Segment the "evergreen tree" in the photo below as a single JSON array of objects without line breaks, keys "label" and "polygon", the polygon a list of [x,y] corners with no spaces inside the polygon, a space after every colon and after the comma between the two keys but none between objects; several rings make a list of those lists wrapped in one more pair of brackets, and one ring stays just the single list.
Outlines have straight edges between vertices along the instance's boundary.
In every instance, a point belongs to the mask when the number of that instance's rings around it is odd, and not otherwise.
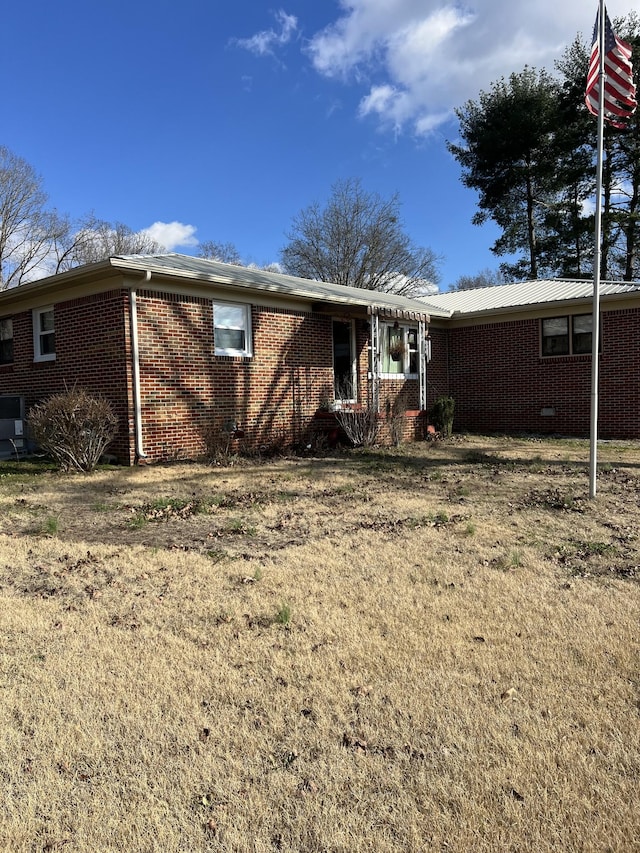
[{"label": "evergreen tree", "polygon": [[479,210],[472,220],[478,225],[492,218],[503,231],[491,250],[498,255],[523,253],[515,264],[505,264],[502,268],[507,275],[517,278],[535,278],[545,273],[550,264],[549,252],[552,246],[549,240],[548,216],[556,200],[554,159],[555,131],[558,125],[559,84],[545,72],[526,67],[523,71],[493,84],[489,92],[481,92],[478,101],[469,101],[457,112],[463,145],[448,143],[448,148],[463,168],[463,183],[479,192]]},{"label": "evergreen tree", "polygon": [[[455,112],[459,119],[462,144],[447,144],[462,168],[462,182],[479,193],[478,210],[472,221],[480,224],[492,218],[502,231],[491,250],[498,255],[515,254],[515,262],[501,264],[501,270],[511,278],[553,276],[583,278],[593,275],[597,123],[583,104],[590,48],[579,35],[556,63],[557,77],[528,67],[500,81]],[[636,112],[622,130],[605,125],[602,201],[601,277],[631,280],[640,277],[640,112]],[[640,17],[635,13],[613,22],[615,32],[633,46],[633,65],[637,76],[640,65]]]}]

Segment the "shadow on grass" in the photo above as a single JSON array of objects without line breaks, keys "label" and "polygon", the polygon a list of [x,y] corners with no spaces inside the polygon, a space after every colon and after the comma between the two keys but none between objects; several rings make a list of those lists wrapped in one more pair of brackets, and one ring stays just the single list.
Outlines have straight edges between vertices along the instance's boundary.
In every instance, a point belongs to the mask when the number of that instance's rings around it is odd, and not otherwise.
[{"label": "shadow on grass", "polygon": [[[264,468],[274,475],[290,473],[293,465],[299,476],[329,480],[335,476],[337,467],[343,475],[351,472],[383,478],[391,475],[430,476],[439,471],[452,473],[459,470],[469,474],[469,469],[501,470],[505,472],[528,471],[532,473],[566,474],[587,472],[589,465],[589,447],[587,441],[580,443],[549,439],[540,441],[518,437],[502,437],[505,445],[496,447],[496,441],[488,436],[486,442],[467,443],[463,436],[434,443],[422,442],[397,447],[355,448],[338,448],[323,454],[271,456],[267,458],[249,457],[240,459],[237,465],[225,466],[208,465],[200,461],[157,463],[152,469],[166,469],[178,465],[185,466],[176,481],[182,489],[197,489],[201,486],[202,468],[208,468],[212,475],[231,476],[257,468]],[[82,483],[91,481],[93,474],[65,474],[49,459],[0,462],[0,484],[33,481],[38,475],[60,473],[59,492],[82,498]],[[139,477],[140,468],[120,466],[99,466],[94,473],[98,475],[112,472],[119,486],[132,493],[148,488],[144,477]],[[614,463],[600,462],[599,474],[607,474],[612,464],[629,469],[640,468],[640,461],[622,458]],[[573,453],[584,450],[584,459],[550,458],[549,448],[556,452],[565,450]],[[527,454],[528,447],[522,444],[528,440],[531,446],[531,455]],[[112,481],[103,487],[111,491],[114,485]],[[640,452],[640,445],[631,449]]]},{"label": "shadow on grass", "polygon": [[58,468],[57,464],[51,460],[45,459],[23,459],[19,460],[6,460],[0,461],[0,481],[3,481],[36,476],[46,473],[57,472]]}]

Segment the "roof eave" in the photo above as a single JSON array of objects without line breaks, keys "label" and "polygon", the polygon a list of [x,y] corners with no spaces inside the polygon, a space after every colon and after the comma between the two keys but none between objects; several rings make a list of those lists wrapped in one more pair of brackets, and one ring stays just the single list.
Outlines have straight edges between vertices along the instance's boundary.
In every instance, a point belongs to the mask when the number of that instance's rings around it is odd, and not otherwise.
[{"label": "roof eave", "polygon": [[[538,311],[567,308],[572,306],[589,305],[593,304],[593,297],[589,295],[573,297],[561,300],[551,301],[546,300],[519,305],[505,306],[482,309],[477,309],[473,311],[461,311],[454,308],[449,315],[450,320],[466,319],[476,319],[522,313],[530,313]],[[630,293],[618,293],[616,294],[600,294],[600,302],[607,302],[624,301],[629,299]]]},{"label": "roof eave", "polygon": [[[201,271],[173,270],[157,266],[150,257],[148,263],[130,263],[128,259],[116,256],[96,263],[79,267],[0,292],[0,305],[24,302],[33,303],[50,301],[49,297],[64,291],[68,287],[77,287],[121,276],[121,287],[128,288],[136,286],[132,278],[143,277],[148,271],[156,282],[163,280],[177,282],[205,282],[209,284],[230,285],[251,294],[270,293],[280,298],[315,303],[321,302],[341,308],[348,308],[368,313],[373,299],[365,297],[359,298],[352,293],[343,295],[325,292],[319,294],[317,290],[305,288],[303,283],[294,293],[277,286],[243,280],[241,276],[242,267],[237,267],[238,275],[205,274]],[[418,311],[411,306],[397,306],[387,302],[384,310],[409,313]],[[418,300],[407,300],[415,304],[419,304]]]},{"label": "roof eave", "polygon": [[[327,303],[340,307],[359,308],[368,313],[374,301],[369,297],[357,298],[352,292],[342,295],[304,287],[305,279],[299,279],[295,290],[288,291],[275,285],[270,286],[265,283],[257,283],[243,279],[241,274],[244,267],[232,267],[238,271],[238,275],[207,274],[200,271],[174,270],[163,268],[154,269],[153,263],[149,263],[149,268],[154,278],[177,280],[205,281],[213,284],[232,285],[250,293],[258,294],[268,292],[290,299],[298,299],[318,304]],[[114,257],[110,260],[114,266],[126,272],[139,271],[141,265],[131,265],[123,258]],[[384,310],[409,313],[419,313],[428,317],[428,313],[409,306],[404,307],[388,303]],[[376,299],[384,301],[384,292],[376,292]],[[421,301],[406,298],[416,307]],[[371,294],[375,292],[362,289],[363,294]]]},{"label": "roof eave", "polygon": [[0,292],[0,306],[4,302],[20,301],[46,297],[49,293],[63,289],[68,284],[78,285],[116,276],[120,274],[120,270],[114,270],[109,260],[97,262],[97,263],[79,267],[44,278],[18,285]]}]

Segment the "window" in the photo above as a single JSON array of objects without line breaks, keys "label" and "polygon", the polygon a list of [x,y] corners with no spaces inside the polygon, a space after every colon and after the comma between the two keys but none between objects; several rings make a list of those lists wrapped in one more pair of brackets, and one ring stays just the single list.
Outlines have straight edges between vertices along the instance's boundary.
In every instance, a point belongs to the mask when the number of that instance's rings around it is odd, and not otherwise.
[{"label": "window", "polygon": [[574,354],[592,353],[592,315],[580,315],[572,318],[572,350]]},{"label": "window", "polygon": [[418,330],[414,328],[408,328],[406,334],[408,358],[408,372],[411,374],[418,374],[418,361],[419,357],[418,344]]},{"label": "window", "polygon": [[357,397],[357,374],[355,354],[354,327],[352,321],[332,320],[332,327],[334,384],[334,396],[336,400],[355,401]]},{"label": "window", "polygon": [[542,346],[541,351],[543,356],[590,354],[592,349],[592,314],[542,319],[541,327],[542,335]]},{"label": "window", "polygon": [[42,361],[55,360],[56,355],[55,344],[54,311],[53,307],[46,307],[48,308],[34,309],[33,314],[34,346],[34,361]]},{"label": "window", "polygon": [[542,320],[542,356],[557,355],[565,355],[569,354],[568,317],[552,318]]},{"label": "window", "polygon": [[214,339],[215,353],[219,355],[252,356],[251,344],[251,310],[249,305],[245,305],[219,302],[213,302],[214,322]]},{"label": "window", "polygon": [[23,398],[16,396],[0,395],[0,420],[12,420],[14,421],[23,419]]},{"label": "window", "polygon": [[417,328],[402,327],[395,324],[391,326],[383,326],[381,330],[381,368],[383,374],[396,375],[418,374],[418,361],[419,357],[418,342],[418,332]]},{"label": "window", "polygon": [[5,319],[0,319],[0,364],[7,364],[13,362],[13,335],[12,318],[7,318]]}]

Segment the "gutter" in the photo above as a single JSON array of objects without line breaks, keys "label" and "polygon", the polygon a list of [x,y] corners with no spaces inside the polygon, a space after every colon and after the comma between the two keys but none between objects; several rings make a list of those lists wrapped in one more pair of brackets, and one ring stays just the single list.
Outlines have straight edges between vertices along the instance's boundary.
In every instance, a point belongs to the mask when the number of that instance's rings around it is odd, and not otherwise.
[{"label": "gutter", "polygon": [[[133,286],[130,290],[130,326],[132,359],[134,418],[135,462],[138,463],[146,459],[143,447],[142,424],[142,410],[141,401],[139,347],[137,307],[137,288]],[[148,283],[151,279],[151,270],[146,270],[142,279],[142,283]]]}]

